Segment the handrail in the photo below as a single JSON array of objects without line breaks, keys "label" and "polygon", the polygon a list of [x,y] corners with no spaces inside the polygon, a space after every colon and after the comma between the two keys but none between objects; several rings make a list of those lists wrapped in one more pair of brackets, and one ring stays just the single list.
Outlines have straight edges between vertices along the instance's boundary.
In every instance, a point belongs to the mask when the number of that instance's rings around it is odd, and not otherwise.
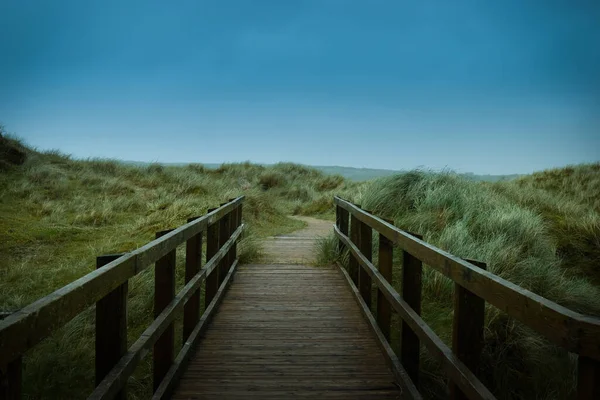
[{"label": "handrail", "polygon": [[[196,326],[210,317],[214,307],[207,308],[202,320],[199,320],[199,285],[205,280],[218,288],[226,284],[237,264],[236,255],[236,244],[244,228],[241,222],[242,203],[245,196],[240,196],[198,218],[194,219],[174,230],[161,234],[158,238],[131,252],[123,255],[67,285],[0,320],[0,376],[3,386],[0,398],[7,394],[12,398],[20,397],[21,357],[25,352],[91,306],[96,303],[97,318],[108,315],[115,324],[125,323],[118,331],[96,326],[96,339],[98,347],[99,328],[105,344],[118,346],[124,349],[117,351],[117,356],[99,354],[96,347],[96,357],[101,356],[105,367],[115,366],[106,376],[96,368],[97,387],[92,398],[124,397],[123,388],[129,375],[153,345],[170,355],[173,349],[172,334],[165,336],[167,327],[172,331],[175,313],[185,307],[189,321],[184,320],[184,335],[189,335],[189,341]],[[173,288],[166,287],[155,294],[155,320],[126,353],[125,342],[116,343],[114,339],[126,337],[126,328],[125,312],[112,316],[109,305],[120,304],[126,305],[128,280],[149,267],[153,263],[165,273]],[[186,284],[177,296],[174,295],[175,253],[176,247],[186,242]],[[201,238],[204,230],[212,246],[206,265],[200,270]],[[220,300],[206,291],[206,306]],[[165,374],[155,372],[155,388],[163,379]],[[107,262],[116,256],[104,256]],[[161,360],[162,365],[173,360]]]},{"label": "handrail", "polygon": [[170,323],[174,320],[176,313],[182,309],[185,303],[210,273],[218,266],[220,261],[224,258],[241,234],[244,226],[242,224],[231,237],[217,253],[210,260],[194,278],[188,282],[175,298],[154,321],[141,335],[139,339],[132,345],[127,353],[121,360],[109,373],[88,398],[89,400],[102,399],[112,399],[123,386],[126,382],[125,378],[131,375],[137,366]]},{"label": "handrail", "polygon": [[[409,336],[415,335],[406,351],[412,352],[411,348],[421,340],[432,355],[440,361],[459,393],[451,385],[452,398],[462,398],[460,394],[472,399],[495,398],[473,373],[474,369],[473,358],[468,363],[460,357],[473,357],[478,361],[481,349],[474,343],[459,351],[454,346],[463,346],[468,331],[482,334],[484,300],[532,328],[552,342],[579,356],[578,391],[580,399],[594,399],[600,394],[600,318],[580,314],[529,291],[475,265],[448,253],[401,229],[342,198],[335,196],[336,216],[335,234],[339,241],[339,249],[347,248],[351,255],[351,270],[350,286],[356,284],[366,303],[370,304],[370,289],[372,280],[376,285],[379,293],[388,305],[382,310],[387,314],[381,316],[382,330],[389,331],[389,311],[385,308],[390,306],[398,313],[409,331]],[[455,314],[452,350],[442,342],[420,316],[421,262],[426,264],[455,282]],[[417,288],[411,288],[413,281],[403,282],[403,296],[411,295],[410,301],[396,292],[391,284],[391,248],[381,248],[384,238],[392,245],[404,250],[405,258],[404,271],[409,270],[407,277],[416,277]],[[385,251],[388,278],[371,263],[371,228],[380,234],[380,252]],[[406,356],[411,365],[405,366],[412,380],[418,378],[418,352],[414,360],[414,353]],[[462,326],[464,320],[456,319],[458,315],[467,315],[471,306],[481,314],[467,326]],[[459,306],[464,308],[457,315]],[[352,226],[349,233],[349,220]]]},{"label": "handrail", "polygon": [[572,352],[587,356],[600,361],[600,318],[580,314],[527,290],[492,273],[479,268],[468,262],[450,254],[412,235],[336,196],[334,202],[360,220],[386,237],[396,245],[410,253],[434,269],[506,313],[534,329],[553,342]]},{"label": "handrail", "polygon": [[241,196],[208,214],[184,225],[113,261],[103,267],[93,271],[12,314],[0,322],[0,366],[8,363],[59,328],[124,282],[144,270],[171,250],[215,222],[228,213],[243,201],[245,197]]},{"label": "handrail", "polygon": [[337,237],[345,244],[352,254],[365,269],[390,303],[403,320],[407,322],[410,326],[424,342],[429,351],[441,362],[448,373],[459,385],[464,392],[470,394],[469,398],[484,399],[493,399],[495,398],[491,393],[464,364],[453,354],[451,350],[435,333],[426,323],[406,302],[385,279],[371,262],[367,260],[357,247],[351,242],[349,238],[340,231],[337,226],[334,226],[334,231]]}]

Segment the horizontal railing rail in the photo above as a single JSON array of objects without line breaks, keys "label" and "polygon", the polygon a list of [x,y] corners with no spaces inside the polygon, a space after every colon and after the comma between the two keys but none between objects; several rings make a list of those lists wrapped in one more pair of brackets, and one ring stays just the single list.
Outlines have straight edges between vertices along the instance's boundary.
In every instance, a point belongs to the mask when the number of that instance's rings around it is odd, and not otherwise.
[{"label": "horizontal railing rail", "polygon": [[[418,386],[418,346],[421,341],[433,356],[440,361],[452,383],[451,390],[452,398],[469,398],[474,399],[495,398],[476,376],[482,344],[484,305],[486,301],[527,325],[552,342],[579,356],[578,369],[578,395],[580,399],[600,398],[600,318],[583,315],[568,309],[497,276],[485,270],[485,264],[458,258],[424,241],[417,235],[406,232],[394,226],[391,222],[373,215],[358,206],[336,196],[334,202],[336,209],[336,224],[333,230],[339,241],[339,249],[347,248],[350,253],[349,270],[350,284],[358,287],[358,292],[367,306],[371,304],[371,284],[375,283],[378,293],[377,310],[379,327],[389,341],[390,324],[389,307],[398,313],[403,322],[401,337],[401,362],[414,384]],[[453,333],[453,349],[449,348],[420,317],[421,289],[421,270],[423,262],[455,282],[455,309]],[[393,245],[404,251],[402,294],[397,293],[391,284],[392,252]],[[372,229],[380,234],[379,269],[371,261]]]},{"label": "horizontal railing rail", "polygon": [[[174,377],[171,368],[186,357],[200,328],[205,325],[237,265],[236,244],[242,233],[242,196],[228,202],[200,217],[191,219],[184,225],[176,229],[158,233],[156,239],[132,252],[121,255],[98,257],[98,269],[0,320],[0,376],[2,383],[0,398],[16,398],[20,396],[21,358],[24,353],[91,306],[96,304],[96,389],[89,398],[125,398],[124,386],[137,365],[150,350],[154,350],[154,382],[155,390],[162,386],[163,397],[167,395],[172,383],[163,381],[165,377]],[[126,308],[127,304],[127,284],[129,279],[148,268],[155,262],[155,319],[136,342],[127,350]],[[175,297],[175,251],[178,246],[186,243],[186,284]],[[176,360],[173,356],[173,322],[177,312],[184,309],[183,331],[184,345]],[[206,310],[201,319],[199,307],[200,285],[206,280],[205,303]],[[206,230],[207,245],[206,264],[200,269],[202,251],[202,234]]]}]

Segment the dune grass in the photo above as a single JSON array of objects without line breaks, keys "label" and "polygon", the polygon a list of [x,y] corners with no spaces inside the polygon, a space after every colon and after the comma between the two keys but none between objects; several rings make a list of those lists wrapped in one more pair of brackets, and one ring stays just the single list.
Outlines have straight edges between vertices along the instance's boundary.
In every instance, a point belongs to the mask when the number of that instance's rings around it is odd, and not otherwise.
[{"label": "dune grass", "polygon": [[[157,164],[142,167],[127,165],[114,160],[76,160],[57,151],[39,152],[27,147],[14,138],[0,137],[0,157],[3,161],[0,179],[0,311],[14,311],[92,271],[97,255],[128,252],[154,239],[155,232],[180,226],[190,217],[203,215],[208,209],[239,195],[245,195],[243,218],[247,228],[239,247],[241,262],[251,262],[260,256],[260,238],[289,232],[304,227],[302,222],[288,216],[294,214],[312,215],[332,213],[333,192],[351,193],[359,185],[337,177],[328,176],[309,168],[287,163],[266,167],[245,163],[223,165],[216,169],[206,169],[200,165],[174,167]],[[94,387],[94,312],[90,308],[26,354],[24,370],[24,398],[85,398]],[[129,344],[133,343],[152,320],[153,288],[153,268],[149,269],[130,280],[128,307]],[[149,398],[151,386],[151,358],[147,357],[129,381],[129,390],[131,398]],[[184,250],[180,245],[177,254],[177,291],[183,286]],[[17,149],[27,155],[22,164],[3,155],[17,154],[11,149]],[[178,319],[176,327],[179,346],[181,325]]]},{"label": "dune grass", "polygon": [[[247,163],[225,164],[215,170],[194,164],[178,167],[160,165],[132,166],[113,160],[77,160],[56,151],[38,152],[14,139],[0,136],[0,311],[14,311],[92,271],[97,255],[130,251],[152,240],[156,231],[175,227],[228,199],[245,194],[244,221],[248,228],[240,245],[240,259],[247,263],[260,257],[260,238],[301,229],[302,223],[288,216],[294,214],[333,219],[333,194],[337,194],[394,221],[401,228],[424,235],[426,240],[460,257],[476,259],[486,262],[490,271],[569,308],[592,315],[600,315],[600,219],[599,215],[600,163],[541,172],[504,183],[473,182],[451,173],[410,172],[369,182],[354,183],[337,176],[328,176],[310,168],[288,163],[267,167]],[[483,380],[500,399],[563,399],[573,395],[575,366],[573,357],[492,307],[486,307],[486,319]],[[90,308],[26,354],[24,372],[24,397],[83,398],[93,389],[94,315]],[[425,266],[423,281],[423,317],[446,343],[450,343],[453,283]],[[152,267],[131,280],[128,303],[129,345],[148,326],[152,318],[153,274]],[[422,382],[428,398],[444,397],[445,381],[438,365],[423,351]],[[151,390],[150,360],[148,356],[128,383],[131,398],[148,398]],[[347,260],[347,254],[338,254],[335,238],[321,239],[319,261],[323,265],[338,257]],[[177,291],[183,286],[183,248],[178,248]],[[400,251],[395,252],[394,286],[399,289]],[[176,326],[179,347],[181,323],[178,319]],[[393,332],[392,340],[397,346],[398,332]]]},{"label": "dune grass", "polygon": [[[375,180],[357,201],[376,214],[393,220],[399,228],[424,235],[425,240],[457,256],[486,262],[488,270],[525,288],[578,312],[600,316],[599,258],[600,254],[600,217],[597,204],[600,173],[600,163],[542,172],[507,182],[483,183],[469,181],[451,172],[439,173],[416,171]],[[486,314],[483,382],[501,399],[565,399],[574,396],[575,358],[526,327],[488,304]],[[429,268],[424,267],[422,317],[448,345],[451,340],[453,282]],[[446,382],[438,364],[423,349],[422,356],[422,386],[428,398],[444,398]],[[332,250],[334,245],[325,241],[321,247],[321,262],[341,256]],[[400,291],[401,251],[395,251],[394,287]],[[391,337],[397,348],[398,333],[397,329]]]}]

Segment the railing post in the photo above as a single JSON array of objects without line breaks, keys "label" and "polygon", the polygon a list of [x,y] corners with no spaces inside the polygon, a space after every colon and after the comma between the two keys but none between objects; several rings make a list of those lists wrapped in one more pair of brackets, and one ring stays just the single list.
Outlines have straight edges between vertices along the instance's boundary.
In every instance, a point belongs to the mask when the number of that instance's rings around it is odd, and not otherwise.
[{"label": "railing post", "polygon": [[[385,280],[391,285],[393,285],[393,243],[385,236],[379,233],[378,266],[379,271]],[[385,297],[380,289],[378,287],[377,294],[377,319],[378,325],[388,342],[390,342],[391,318],[391,306],[389,302]],[[393,224],[393,221],[384,219],[388,223]]]},{"label": "railing post", "polygon": [[[230,227],[231,213],[227,213],[222,217],[220,221],[219,232],[219,250],[226,242],[230,236]],[[219,264],[219,287],[227,274],[230,263],[230,252],[227,252]],[[220,205],[223,206],[228,203],[224,203]]]},{"label": "railing post", "polygon": [[[230,236],[235,232],[239,225],[238,222],[239,217],[238,216],[239,208],[237,207],[232,210],[231,214],[230,225]],[[237,240],[233,245],[230,251],[230,264],[231,266],[237,257]],[[230,202],[235,200],[235,197],[234,199],[230,199]]]},{"label": "railing post", "polygon": [[20,356],[7,364],[5,369],[0,366],[0,400],[17,400],[21,398],[22,372],[22,357]]},{"label": "railing post", "polygon": [[[186,243],[185,283],[187,284],[201,269],[202,249],[202,232],[199,232],[198,234],[189,239]],[[184,306],[183,327],[183,342],[185,342],[195,327],[199,320],[200,302],[200,286],[198,288]],[[188,218],[188,223],[198,218],[198,217]]]},{"label": "railing post", "polygon": [[[206,263],[219,251],[219,221],[216,221],[207,227],[206,248]],[[210,304],[218,290],[219,284],[219,269],[217,265],[206,278],[205,285],[205,308],[207,308]],[[216,208],[212,208],[207,211],[209,213],[217,209]]]},{"label": "railing post", "polygon": [[[422,265],[420,260],[404,250],[403,255],[402,282],[402,296],[409,306],[419,315],[421,314]],[[420,346],[419,338],[406,322],[402,320],[401,339],[401,362],[416,387],[418,388],[419,376]],[[423,239],[421,235],[409,233],[419,239]]]},{"label": "railing post", "polygon": [[[353,244],[360,248],[360,235],[361,231],[360,226],[360,221],[352,214],[350,218],[350,239]],[[358,286],[358,276],[359,264],[357,259],[352,255],[350,255],[349,260],[349,273],[355,285]],[[356,206],[360,208],[357,204]]]},{"label": "railing post", "polygon": [[577,400],[585,400],[600,399],[600,361],[583,356],[578,356],[578,371],[577,394]]},{"label": "railing post", "polygon": [[[372,280],[366,269],[359,264],[358,267],[358,289],[367,307],[371,310],[372,298],[372,293],[371,289],[372,285]],[[359,221],[360,231],[359,240],[359,244],[358,246],[360,251],[368,261],[372,261],[372,228],[365,223]],[[370,214],[370,211],[364,211]]]},{"label": "railing post", "polygon": [[[483,347],[484,333],[485,301],[481,298],[456,283],[454,285],[454,307],[452,341],[452,349],[454,354],[477,376],[479,375],[481,354]],[[451,381],[449,386],[450,392],[450,398],[453,400],[466,400],[467,396],[460,390],[458,386]],[[471,260],[464,260],[482,269],[486,270],[486,264],[482,262]]]},{"label": "railing post", "polygon": [[[175,279],[176,257],[176,249],[174,249],[155,262],[155,279],[154,318],[157,318],[164,309],[175,298]],[[172,322],[165,330],[159,339],[155,342],[153,350],[153,387],[155,392],[174,360],[174,325]],[[166,230],[157,233],[155,238],[159,238],[172,230]]]},{"label": "railing post", "polygon": [[[336,224],[341,233],[348,236],[348,211],[344,209],[338,205],[336,208]],[[341,254],[344,249],[344,245],[341,240],[338,239],[338,253]]]},{"label": "railing post", "polygon": [[[105,377],[127,351],[127,311],[128,281],[126,281],[109,293],[97,302],[95,312],[96,316],[95,333],[95,383],[97,387]],[[100,268],[124,255],[122,254],[116,254],[112,255],[105,255],[97,257],[96,262],[96,269]],[[126,399],[126,388],[120,391],[116,397],[118,399]]]}]

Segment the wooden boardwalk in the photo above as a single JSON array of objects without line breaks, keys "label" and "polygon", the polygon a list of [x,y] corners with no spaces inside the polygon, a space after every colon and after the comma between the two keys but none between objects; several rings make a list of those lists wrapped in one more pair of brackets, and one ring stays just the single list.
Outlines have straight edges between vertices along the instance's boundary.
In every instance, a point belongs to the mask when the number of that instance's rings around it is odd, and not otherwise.
[{"label": "wooden boardwalk", "polygon": [[322,268],[299,265],[279,265],[245,265],[240,267],[204,337],[199,342],[196,354],[192,358],[172,398],[177,399],[270,398],[283,398],[392,399],[400,398],[400,391],[386,366],[384,358],[342,275],[333,268]]}]

